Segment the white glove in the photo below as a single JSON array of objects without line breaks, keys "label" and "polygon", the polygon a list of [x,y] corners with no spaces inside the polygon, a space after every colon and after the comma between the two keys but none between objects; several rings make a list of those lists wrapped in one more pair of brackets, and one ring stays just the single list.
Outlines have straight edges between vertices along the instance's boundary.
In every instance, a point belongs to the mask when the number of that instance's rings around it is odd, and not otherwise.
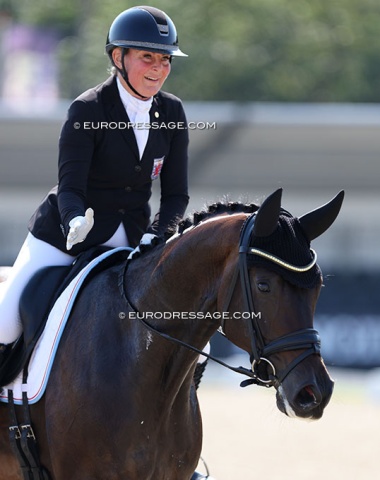
[{"label": "white glove", "polygon": [[66,246],[67,250],[71,249],[73,245],[83,242],[92,228],[94,224],[94,212],[92,208],[88,208],[85,213],[85,216],[78,216],[72,219],[69,223],[70,230],[67,237],[67,241]]},{"label": "white glove", "polygon": [[159,243],[160,243],[161,239],[156,235],[149,233],[145,233],[141,238],[139,246],[137,246],[129,255],[127,260],[131,260],[138,257],[143,253],[148,250],[149,250]]}]

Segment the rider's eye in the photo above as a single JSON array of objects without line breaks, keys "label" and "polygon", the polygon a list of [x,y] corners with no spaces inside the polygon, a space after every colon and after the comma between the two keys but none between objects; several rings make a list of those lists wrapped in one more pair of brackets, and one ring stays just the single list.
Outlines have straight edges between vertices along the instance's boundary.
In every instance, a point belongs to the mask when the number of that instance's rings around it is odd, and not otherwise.
[{"label": "rider's eye", "polygon": [[270,292],[270,287],[268,283],[264,282],[258,282],[257,285],[258,290],[265,293]]}]

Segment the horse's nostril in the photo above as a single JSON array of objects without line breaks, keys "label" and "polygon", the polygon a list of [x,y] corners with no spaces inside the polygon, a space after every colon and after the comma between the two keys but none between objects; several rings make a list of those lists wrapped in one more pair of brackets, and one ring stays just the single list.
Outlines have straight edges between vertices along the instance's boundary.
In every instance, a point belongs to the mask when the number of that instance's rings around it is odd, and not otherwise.
[{"label": "horse's nostril", "polygon": [[297,405],[303,409],[304,410],[308,410],[313,408],[317,406],[320,402],[318,399],[314,389],[313,386],[309,385],[305,387],[298,393],[298,394],[295,400],[296,400]]}]

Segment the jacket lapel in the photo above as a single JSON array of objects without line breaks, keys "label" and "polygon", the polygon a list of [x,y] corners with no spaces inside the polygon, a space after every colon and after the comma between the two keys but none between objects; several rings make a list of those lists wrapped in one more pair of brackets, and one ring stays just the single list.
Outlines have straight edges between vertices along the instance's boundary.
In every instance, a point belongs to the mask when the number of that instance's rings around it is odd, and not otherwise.
[{"label": "jacket lapel", "polygon": [[112,77],[105,82],[104,99],[105,97],[105,108],[108,112],[107,118],[108,116],[112,122],[120,123],[120,132],[131,149],[139,161],[139,152],[135,136],[132,127],[127,128],[128,124],[130,120],[125,109],[120,97],[116,81],[116,77]]},{"label": "jacket lapel", "polygon": [[[166,117],[162,108],[161,102],[159,97],[160,96],[156,95],[153,100],[151,109],[150,110],[150,122],[151,126],[163,123],[166,123]],[[147,142],[142,159],[142,162],[146,156],[151,157],[156,157],[152,149],[156,149],[158,144],[159,146],[160,128],[150,128]]]}]

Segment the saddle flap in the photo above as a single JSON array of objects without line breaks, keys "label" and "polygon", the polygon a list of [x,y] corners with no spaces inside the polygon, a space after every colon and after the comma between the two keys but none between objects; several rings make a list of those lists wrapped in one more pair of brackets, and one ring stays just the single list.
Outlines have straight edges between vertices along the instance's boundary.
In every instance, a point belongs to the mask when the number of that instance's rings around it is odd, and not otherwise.
[{"label": "saddle flap", "polygon": [[23,333],[15,343],[8,355],[0,371],[0,386],[9,384],[16,378],[28,360],[45,326],[49,312],[56,298],[56,292],[68,274],[71,267],[47,267],[40,270],[34,275],[25,288],[20,299],[20,314],[23,327]]},{"label": "saddle flap", "polygon": [[20,301],[19,307],[23,330],[24,342],[27,347],[31,344],[36,337],[38,338],[43,329],[50,310],[53,305],[60,287],[63,283],[69,272],[71,267],[61,266],[45,267],[38,271],[29,282],[23,292]]}]

